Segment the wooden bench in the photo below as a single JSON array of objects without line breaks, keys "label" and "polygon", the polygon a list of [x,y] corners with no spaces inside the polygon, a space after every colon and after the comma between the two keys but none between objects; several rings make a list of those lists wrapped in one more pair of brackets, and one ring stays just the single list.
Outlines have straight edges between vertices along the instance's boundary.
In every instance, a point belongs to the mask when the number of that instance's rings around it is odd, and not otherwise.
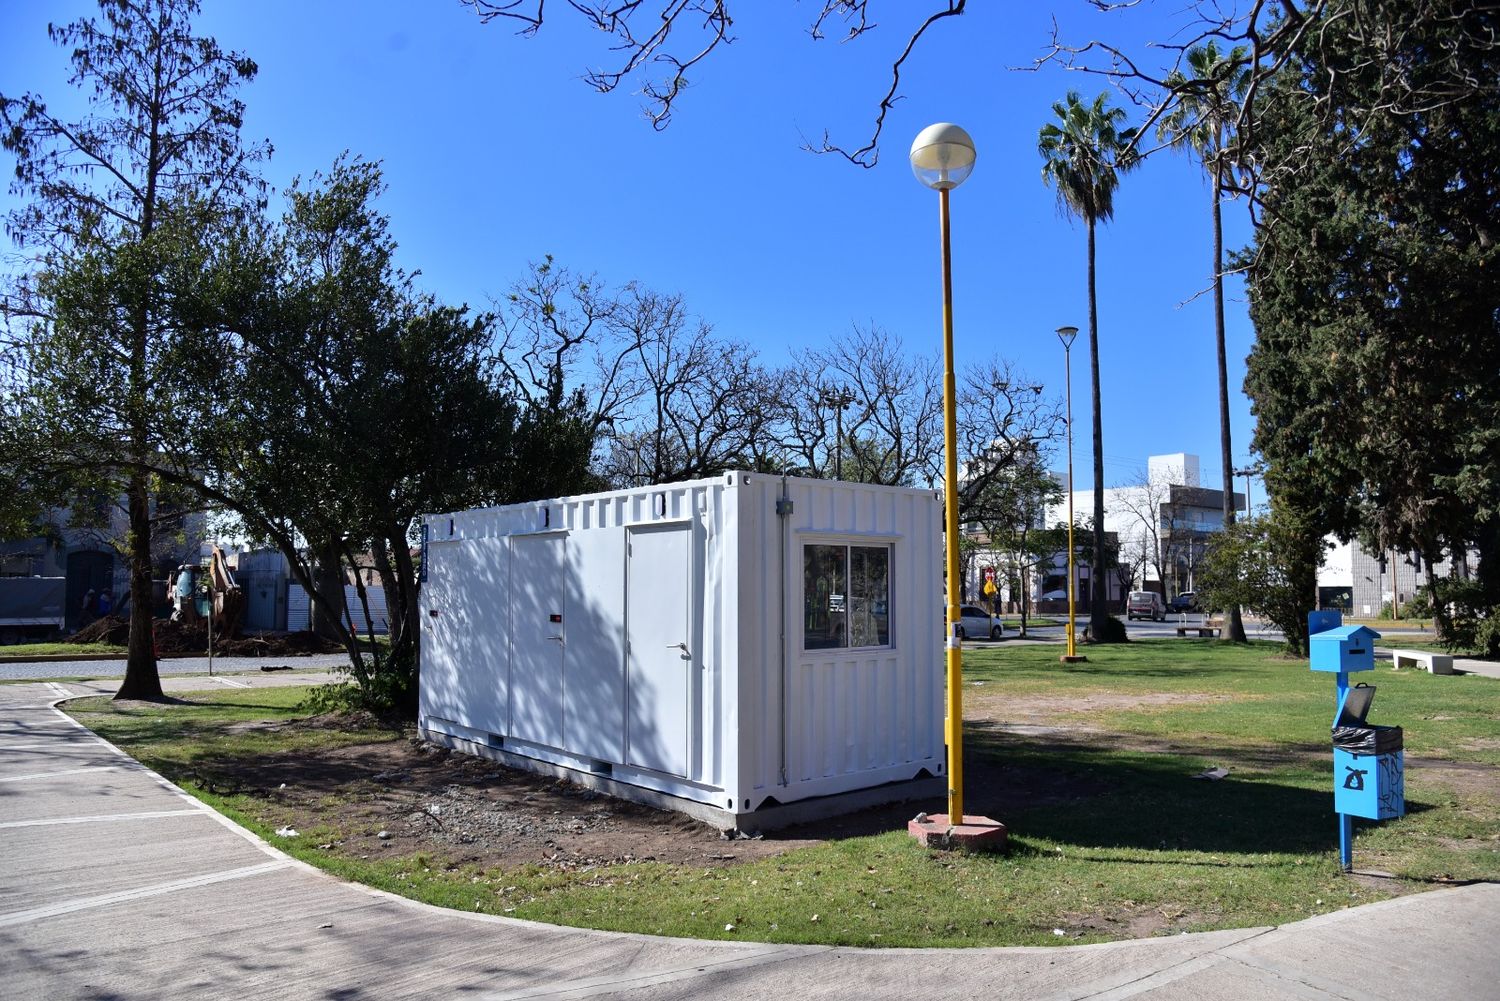
[{"label": "wooden bench", "polygon": [[1454,675],[1453,656],[1419,650],[1405,650],[1397,649],[1392,651],[1394,669],[1422,666],[1433,675]]},{"label": "wooden bench", "polygon": [[1185,624],[1179,624],[1176,629],[1177,636],[1184,637],[1191,631],[1196,630],[1198,637],[1215,638],[1222,632],[1222,620],[1214,619],[1205,619],[1202,623],[1194,625]]}]

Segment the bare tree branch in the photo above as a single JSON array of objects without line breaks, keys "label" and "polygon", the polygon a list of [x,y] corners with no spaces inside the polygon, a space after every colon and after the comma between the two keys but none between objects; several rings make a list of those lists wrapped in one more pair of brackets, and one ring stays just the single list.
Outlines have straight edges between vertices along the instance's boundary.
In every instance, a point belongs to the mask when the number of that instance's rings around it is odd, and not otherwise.
[{"label": "bare tree branch", "polygon": [[[670,123],[677,101],[690,84],[687,73],[721,47],[734,43],[730,0],[659,0],[649,5],[643,0],[566,0],[568,8],[592,27],[611,38],[615,61],[610,67],[586,69],[583,80],[600,93],[612,93],[631,77],[645,73],[649,67],[666,68],[658,78],[645,78],[640,85],[642,95],[648,99],[643,113],[656,131],[664,130]],[[891,68],[891,86],[880,101],[870,137],[864,145],[852,150],[832,142],[826,130],[819,145],[804,141],[803,148],[816,153],[835,153],[864,168],[876,166],[878,147],[887,113],[900,99],[899,90],[902,68],[928,31],[936,22],[965,13],[967,0],[943,0],[913,31]],[[484,24],[503,19],[520,25],[517,34],[532,38],[542,29],[547,14],[545,0],[461,0]],[[825,39],[825,26],[836,17],[849,25],[841,41],[854,41],[878,27],[870,18],[870,0],[823,0],[807,32],[814,41]],[[695,29],[697,40],[679,52],[674,42]],[[637,33],[637,16],[650,26],[648,30]],[[677,27],[685,29],[674,38]]]},{"label": "bare tree branch", "polygon": [[[898,93],[902,68],[927,30],[940,20],[964,14],[966,0],[950,0],[946,8],[930,14],[910,37],[902,53],[893,63],[890,88],[880,102],[870,138],[865,145],[851,152],[845,148],[830,142],[829,133],[825,130],[822,143],[816,147],[804,142],[803,149],[820,154],[834,153],[861,167],[872,168],[878,163],[878,146],[887,113],[901,99]],[[863,23],[866,2],[854,2],[836,5],[845,8],[857,9],[861,22],[846,40],[850,40],[867,30]],[[824,13],[819,17],[818,25],[827,15],[829,8],[825,7]]]}]

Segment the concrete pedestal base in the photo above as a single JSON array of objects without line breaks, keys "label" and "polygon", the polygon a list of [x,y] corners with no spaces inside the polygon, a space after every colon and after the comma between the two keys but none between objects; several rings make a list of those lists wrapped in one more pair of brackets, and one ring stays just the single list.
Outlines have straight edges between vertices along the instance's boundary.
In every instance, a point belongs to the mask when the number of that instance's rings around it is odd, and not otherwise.
[{"label": "concrete pedestal base", "polygon": [[958,848],[970,850],[995,851],[1003,849],[1007,840],[1007,829],[1002,823],[983,816],[965,815],[961,824],[950,825],[948,814],[933,814],[908,821],[908,832],[925,847],[940,848]]},{"label": "concrete pedestal base", "polygon": [[1076,655],[1072,656],[1066,655],[1059,656],[1059,661],[1065,664],[1082,663],[1087,662],[1087,657],[1083,655]]}]

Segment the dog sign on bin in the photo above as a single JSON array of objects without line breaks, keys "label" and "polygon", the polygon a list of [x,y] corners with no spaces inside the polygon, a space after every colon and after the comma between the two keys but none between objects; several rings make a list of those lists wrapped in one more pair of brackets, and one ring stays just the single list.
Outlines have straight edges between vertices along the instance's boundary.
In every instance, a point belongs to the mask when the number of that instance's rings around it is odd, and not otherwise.
[{"label": "dog sign on bin", "polygon": [[1400,726],[1377,726],[1366,724],[1366,718],[1376,690],[1374,686],[1360,684],[1349,689],[1333,731],[1336,813],[1375,820],[1390,819],[1404,815],[1404,783],[1403,734]]},{"label": "dog sign on bin", "polygon": [[1343,626],[1337,612],[1313,612],[1309,617],[1310,668],[1337,675],[1336,709],[1332,730],[1334,775],[1334,808],[1339,817],[1340,864],[1347,872],[1352,866],[1352,817],[1383,821],[1404,815],[1403,733],[1399,726],[1376,726],[1366,722],[1377,689],[1363,682],[1350,688],[1348,674],[1374,669],[1374,642],[1381,634],[1362,626]]}]

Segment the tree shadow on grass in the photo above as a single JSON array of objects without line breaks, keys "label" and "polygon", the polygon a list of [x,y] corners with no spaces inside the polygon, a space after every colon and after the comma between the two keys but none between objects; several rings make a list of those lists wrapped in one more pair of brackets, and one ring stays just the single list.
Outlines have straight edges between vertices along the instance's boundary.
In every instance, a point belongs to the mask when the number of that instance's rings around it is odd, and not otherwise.
[{"label": "tree shadow on grass", "polygon": [[[1091,848],[1247,854],[1282,853],[1304,854],[1328,850],[1337,844],[1330,767],[1327,784],[1317,789],[1305,785],[1314,769],[1307,747],[1288,747],[1280,777],[1263,771],[1281,755],[1258,748],[1140,750],[1100,741],[1098,734],[1072,736],[1065,731],[1039,736],[1019,736],[983,722],[968,726],[965,811],[988,815],[1007,824],[1013,834]],[[1228,776],[1216,781],[1193,777],[1217,764],[1230,768]],[[1238,761],[1254,765],[1258,774],[1237,776],[1235,765]],[[1407,802],[1407,813],[1423,812],[1426,804]]]}]

